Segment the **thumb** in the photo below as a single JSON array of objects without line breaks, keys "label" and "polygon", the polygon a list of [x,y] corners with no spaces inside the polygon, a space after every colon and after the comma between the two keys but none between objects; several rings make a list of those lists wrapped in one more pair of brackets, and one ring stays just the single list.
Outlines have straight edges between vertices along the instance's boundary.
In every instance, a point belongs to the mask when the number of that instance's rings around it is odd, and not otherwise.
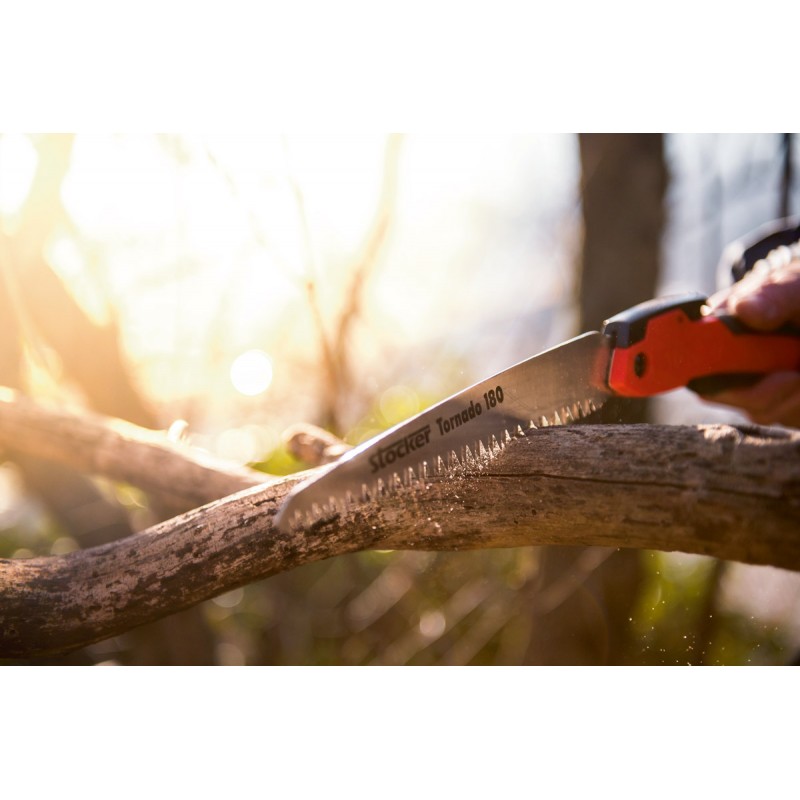
[{"label": "thumb", "polygon": [[758,330],[772,330],[787,322],[800,323],[800,261],[795,261],[766,275],[750,276],[733,289],[727,300],[727,307],[730,312],[737,316],[747,325]]}]

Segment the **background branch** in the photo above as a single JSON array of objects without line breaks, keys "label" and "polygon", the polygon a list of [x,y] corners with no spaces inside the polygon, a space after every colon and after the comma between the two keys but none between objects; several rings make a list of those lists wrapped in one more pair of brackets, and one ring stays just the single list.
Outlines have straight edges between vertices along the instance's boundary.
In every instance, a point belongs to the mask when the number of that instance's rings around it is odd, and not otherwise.
[{"label": "background branch", "polygon": [[120,633],[236,587],[317,560],[365,549],[451,550],[557,544],[654,549],[711,555],[724,559],[800,569],[800,540],[796,535],[800,514],[800,432],[744,426],[586,426],[543,429],[512,443],[487,470],[431,480],[426,486],[392,495],[352,513],[285,535],[272,527],[272,518],[298,476],[245,490],[108,545],[55,557],[0,562],[0,657],[18,657],[64,651]]},{"label": "background branch", "polygon": [[320,466],[335,461],[350,449],[350,445],[324,429],[310,424],[298,424],[289,428],[284,434],[284,441],[288,451],[294,457],[310,466]]},{"label": "background branch", "polygon": [[32,456],[133,485],[147,492],[163,507],[179,513],[269,480],[270,475],[222,461],[191,447],[171,442],[164,432],[151,430],[120,420],[107,418],[84,411],[79,414],[45,407],[10,389],[0,387],[0,450]]}]

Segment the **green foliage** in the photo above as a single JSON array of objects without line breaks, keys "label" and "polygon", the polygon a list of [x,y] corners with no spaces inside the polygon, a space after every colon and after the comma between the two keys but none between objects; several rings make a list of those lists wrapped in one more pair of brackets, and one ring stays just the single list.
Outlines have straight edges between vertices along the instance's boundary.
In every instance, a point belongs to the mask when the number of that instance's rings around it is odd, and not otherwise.
[{"label": "green foliage", "polygon": [[273,475],[286,476],[307,468],[308,467],[296,459],[283,445],[276,448],[268,454],[261,460],[248,464],[252,468]]}]

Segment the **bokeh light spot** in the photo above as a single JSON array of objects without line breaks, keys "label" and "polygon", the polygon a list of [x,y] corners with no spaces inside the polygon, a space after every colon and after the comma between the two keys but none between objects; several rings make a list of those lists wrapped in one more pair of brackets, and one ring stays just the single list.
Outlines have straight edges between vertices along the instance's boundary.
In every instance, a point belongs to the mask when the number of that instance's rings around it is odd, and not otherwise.
[{"label": "bokeh light spot", "polygon": [[438,610],[432,610],[422,613],[419,624],[419,629],[422,636],[428,639],[435,639],[441,637],[444,633],[446,629],[446,619],[444,614]]},{"label": "bokeh light spot", "polygon": [[242,353],[233,361],[230,371],[230,379],[235,389],[240,393],[247,396],[255,396],[265,391],[271,385],[273,374],[273,369],[271,360],[263,351],[254,349]]}]

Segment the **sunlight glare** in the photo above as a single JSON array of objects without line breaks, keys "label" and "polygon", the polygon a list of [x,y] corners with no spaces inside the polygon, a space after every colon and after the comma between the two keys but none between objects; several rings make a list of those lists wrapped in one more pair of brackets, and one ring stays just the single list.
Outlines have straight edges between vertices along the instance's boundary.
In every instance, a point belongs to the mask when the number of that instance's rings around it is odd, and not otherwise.
[{"label": "sunlight glare", "polygon": [[76,137],[69,171],[62,185],[61,196],[68,215],[84,236],[102,241],[135,236],[153,237],[174,231],[176,223],[176,167],[154,137],[87,135],[83,134]]},{"label": "sunlight glare", "polygon": [[263,393],[270,386],[273,376],[273,369],[271,359],[261,350],[253,349],[240,354],[232,363],[230,371],[230,379],[235,389],[241,394],[248,396],[253,396]]},{"label": "sunlight glare", "polygon": [[33,145],[27,136],[20,134],[6,134],[0,135],[0,215],[12,216],[20,210],[26,199],[30,190],[38,160],[38,156]]},{"label": "sunlight glare", "polygon": [[328,134],[302,136],[294,135],[286,141],[286,159],[289,180],[296,180],[304,198],[305,209],[314,240],[326,252],[344,254],[357,250],[374,214],[380,186],[386,136],[372,134]]}]

